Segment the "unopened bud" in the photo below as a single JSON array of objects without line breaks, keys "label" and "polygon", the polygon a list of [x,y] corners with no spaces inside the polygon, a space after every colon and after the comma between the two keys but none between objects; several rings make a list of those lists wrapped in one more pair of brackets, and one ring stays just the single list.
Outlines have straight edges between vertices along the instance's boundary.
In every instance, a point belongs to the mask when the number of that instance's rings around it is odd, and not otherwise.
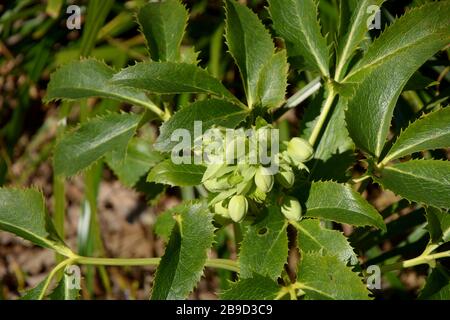
[{"label": "unopened bud", "polygon": [[285,217],[289,220],[297,221],[300,220],[302,211],[301,206],[299,202],[296,198],[292,197],[285,197],[285,198],[281,207],[281,211]]},{"label": "unopened bud", "polygon": [[248,202],[247,200],[244,196],[240,195],[236,195],[238,196],[233,196],[230,200],[228,206],[229,214],[232,220],[236,222],[240,222],[244,219],[246,214],[247,214],[248,208]]},{"label": "unopened bud", "polygon": [[274,182],[274,178],[270,171],[266,168],[261,166],[257,170],[255,176],[255,182],[258,188],[262,191],[266,193],[270,192],[273,186]]},{"label": "unopened bud", "polygon": [[222,201],[220,202],[219,202],[214,205],[214,209],[215,213],[225,218],[230,218],[229,211],[225,206],[224,208],[223,201]]},{"label": "unopened bud", "polygon": [[292,169],[289,168],[288,170],[284,170],[279,172],[276,177],[278,182],[285,188],[291,188],[293,185],[295,181],[295,176],[292,170]]},{"label": "unopened bud", "polygon": [[296,162],[301,163],[309,161],[312,158],[314,151],[310,143],[307,141],[303,139],[299,138],[292,138],[288,144],[287,152],[291,159]]}]

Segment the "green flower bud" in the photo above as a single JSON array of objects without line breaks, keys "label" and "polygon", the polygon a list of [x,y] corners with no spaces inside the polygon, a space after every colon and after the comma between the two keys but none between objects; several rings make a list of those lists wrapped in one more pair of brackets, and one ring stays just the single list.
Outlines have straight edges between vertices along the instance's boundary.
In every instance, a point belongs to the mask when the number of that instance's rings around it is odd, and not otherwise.
[{"label": "green flower bud", "polygon": [[281,207],[281,211],[285,217],[289,220],[297,221],[300,220],[302,211],[301,205],[297,199],[293,197],[285,197],[285,198]]},{"label": "green flower bud", "polygon": [[282,169],[276,176],[277,181],[285,188],[291,188],[293,185],[295,180],[295,176],[291,168],[287,169]]},{"label": "green flower bud", "polygon": [[229,202],[228,208],[231,219],[236,222],[240,222],[244,219],[246,214],[247,214],[248,208],[248,203],[247,198],[241,195],[237,195],[232,197]]},{"label": "green flower bud", "polygon": [[220,192],[227,189],[231,187],[228,182],[227,179],[228,178],[223,178],[219,179],[214,179],[208,180],[203,183],[206,189],[211,192]]},{"label": "green flower bud", "polygon": [[214,209],[215,213],[225,218],[230,218],[229,211],[225,206],[224,208],[223,201],[222,201],[220,202],[219,202],[214,205]]},{"label": "green flower bud", "polygon": [[274,178],[270,171],[266,168],[261,166],[257,170],[255,176],[255,182],[258,188],[262,191],[266,193],[270,192],[273,186],[274,182]]},{"label": "green flower bud", "polygon": [[227,144],[225,154],[225,158],[226,156],[225,162],[228,163],[232,162],[236,159],[238,160],[242,160],[245,156],[247,150],[246,140],[244,136],[237,136],[230,142],[226,141]]},{"label": "green flower bud", "polygon": [[292,138],[288,144],[287,151],[289,156],[293,161],[297,163],[301,163],[309,161],[312,158],[314,151],[312,147],[309,142],[303,139],[299,138]]}]

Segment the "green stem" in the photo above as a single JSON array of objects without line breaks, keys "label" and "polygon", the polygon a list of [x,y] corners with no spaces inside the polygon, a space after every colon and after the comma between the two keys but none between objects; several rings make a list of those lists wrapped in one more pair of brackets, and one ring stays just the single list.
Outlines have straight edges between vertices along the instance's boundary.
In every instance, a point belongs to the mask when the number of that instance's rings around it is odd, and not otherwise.
[{"label": "green stem", "polygon": [[[86,265],[118,266],[156,266],[160,264],[161,258],[139,258],[133,259],[111,258],[82,257],[77,257],[74,259],[74,263]],[[239,268],[238,264],[234,261],[226,259],[208,259],[205,264],[206,267],[218,268],[236,272],[239,272]]]},{"label": "green stem", "polygon": [[329,92],[328,90],[328,95],[325,101],[322,112],[321,113],[317,122],[309,139],[310,145],[314,146],[317,141],[325,123],[329,113],[332,107],[336,94],[331,86],[328,86]]},{"label": "green stem", "polygon": [[425,254],[415,258],[392,264],[382,267],[382,271],[385,272],[402,269],[403,268],[407,268],[412,267],[423,264],[429,264],[435,262],[435,260],[443,258],[447,258],[450,257],[450,250],[446,251],[434,254],[428,255]]},{"label": "green stem", "polygon": [[61,270],[65,267],[70,264],[73,264],[76,259],[77,258],[69,258],[59,263],[50,273],[46,280],[38,298],[38,300],[40,300],[44,299],[46,293],[49,287],[54,276]]}]

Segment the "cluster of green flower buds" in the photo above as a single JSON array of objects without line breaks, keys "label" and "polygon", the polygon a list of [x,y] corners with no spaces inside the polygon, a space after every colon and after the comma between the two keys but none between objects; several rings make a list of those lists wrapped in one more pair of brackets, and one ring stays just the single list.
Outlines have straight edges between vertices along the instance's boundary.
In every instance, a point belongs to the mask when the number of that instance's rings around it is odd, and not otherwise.
[{"label": "cluster of green flower buds", "polygon": [[[307,169],[304,163],[310,160],[313,155],[313,149],[308,142],[300,138],[294,138],[285,144],[285,150],[271,155],[276,167],[249,162],[249,150],[243,148],[236,150],[237,146],[249,146],[248,138],[240,136],[230,143],[226,143],[219,149],[224,155],[224,159],[231,154],[234,161],[214,163],[209,164],[203,176],[202,182],[207,190],[214,195],[210,200],[210,204],[216,214],[236,222],[241,222],[245,219],[250,207],[264,203],[274,188],[278,190],[289,189],[293,187],[295,180],[294,167],[303,170]],[[299,220],[301,215],[301,205],[295,198],[284,196],[281,205],[281,211],[288,220]],[[269,141],[267,148],[271,146]]]}]

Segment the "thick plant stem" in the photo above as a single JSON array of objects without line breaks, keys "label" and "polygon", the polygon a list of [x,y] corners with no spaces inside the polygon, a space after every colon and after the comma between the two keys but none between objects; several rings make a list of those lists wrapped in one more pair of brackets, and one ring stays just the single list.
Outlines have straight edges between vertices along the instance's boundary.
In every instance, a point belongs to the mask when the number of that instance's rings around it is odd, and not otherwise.
[{"label": "thick plant stem", "polygon": [[[74,259],[74,263],[86,265],[109,266],[156,266],[160,264],[161,258],[119,259],[120,258],[106,258],[84,257],[77,257]],[[218,268],[236,272],[239,272],[239,268],[238,264],[234,261],[225,259],[208,259],[205,264],[206,267]]]},{"label": "thick plant stem", "polygon": [[321,132],[332,107],[336,94],[331,86],[328,86],[328,95],[324,103],[324,105],[321,113],[313,130],[309,139],[309,143],[314,147],[318,139]]},{"label": "thick plant stem", "polygon": [[429,255],[422,255],[418,257],[408,260],[403,261],[398,263],[387,265],[381,268],[382,272],[387,272],[395,270],[399,270],[399,269],[412,267],[423,264],[429,264],[435,262],[435,260],[443,258],[449,258],[450,256],[450,250],[438,253]]}]

